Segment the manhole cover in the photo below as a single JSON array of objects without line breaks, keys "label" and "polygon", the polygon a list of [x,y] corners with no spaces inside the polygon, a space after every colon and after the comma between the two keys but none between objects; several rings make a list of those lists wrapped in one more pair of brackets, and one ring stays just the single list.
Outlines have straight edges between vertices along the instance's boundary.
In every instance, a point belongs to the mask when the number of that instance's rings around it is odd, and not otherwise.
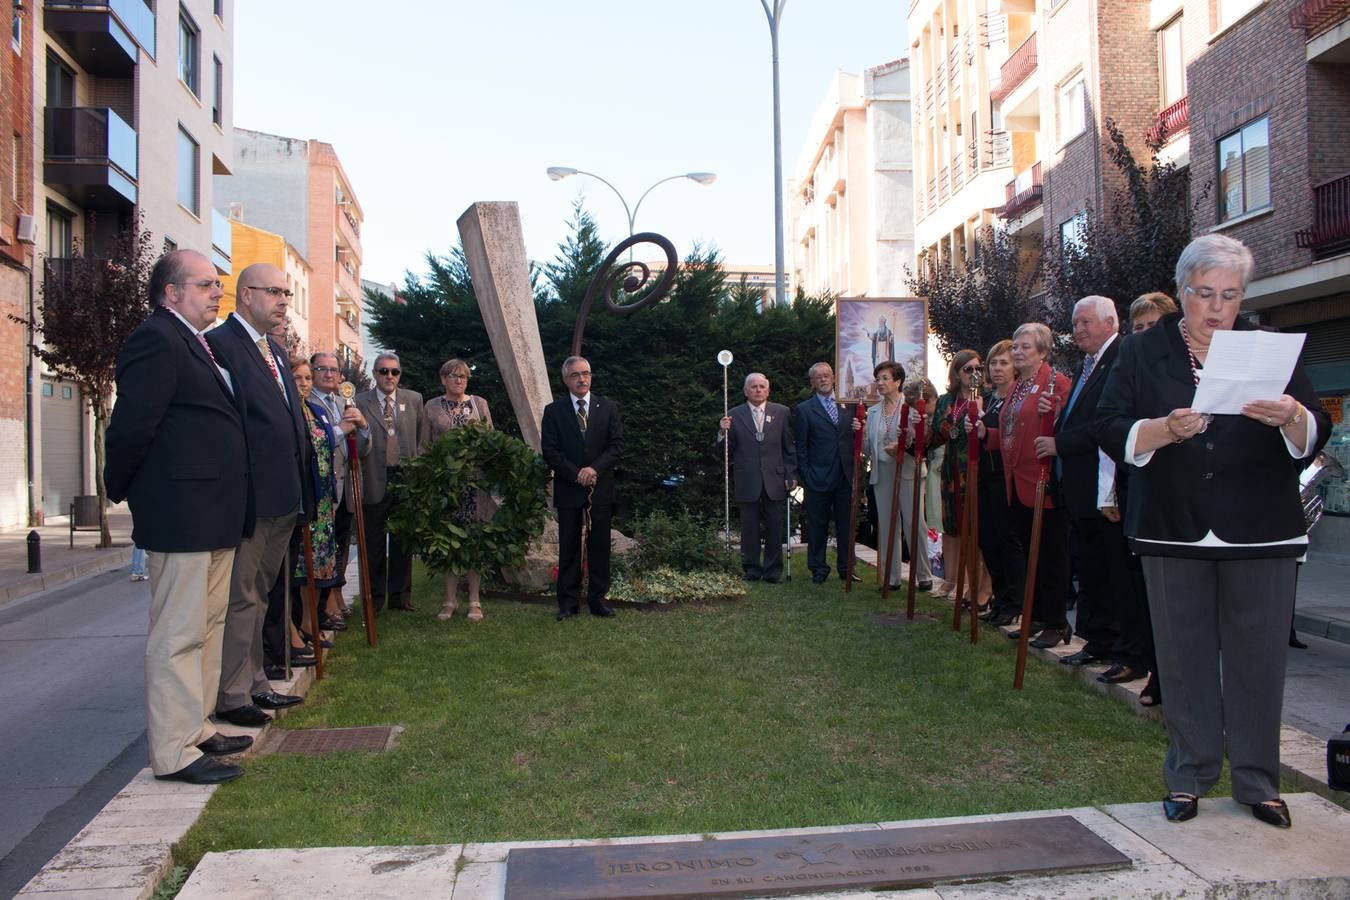
[{"label": "manhole cover", "polygon": [[924,623],[935,623],[936,619],[930,616],[922,614],[916,614],[913,619],[907,619],[904,613],[875,614],[869,617],[869,622],[874,625],[891,627],[902,626]]},{"label": "manhole cover", "polygon": [[403,726],[373,726],[367,727],[280,731],[281,737],[267,752],[316,756],[339,752],[358,751],[383,752],[392,748]]}]

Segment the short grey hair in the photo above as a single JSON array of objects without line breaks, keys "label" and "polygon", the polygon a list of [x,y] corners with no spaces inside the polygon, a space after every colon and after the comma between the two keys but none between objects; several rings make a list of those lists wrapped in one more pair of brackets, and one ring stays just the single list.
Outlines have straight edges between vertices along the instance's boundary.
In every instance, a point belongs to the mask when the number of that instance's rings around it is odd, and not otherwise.
[{"label": "short grey hair", "polygon": [[1090,295],[1082,298],[1075,303],[1073,310],[1075,315],[1080,308],[1092,308],[1100,319],[1112,321],[1119,325],[1119,317],[1115,302],[1109,298],[1099,295]]},{"label": "short grey hair", "polygon": [[382,360],[391,360],[401,368],[401,362],[397,354],[391,351],[385,351],[377,355],[372,365],[372,368],[378,368]]},{"label": "short grey hair", "polygon": [[1244,293],[1250,281],[1254,268],[1254,259],[1250,250],[1240,241],[1222,234],[1205,234],[1191,241],[1182,252],[1176,265],[1175,280],[1179,299],[1193,278],[1200,273],[1215,269],[1238,273]]},{"label": "short grey hair", "polygon": [[815,372],[822,366],[829,367],[833,373],[832,366],[826,361],[820,361],[812,365],[808,370],[808,377],[814,377]]},{"label": "short grey hair", "polygon": [[751,379],[757,378],[763,378],[767,384],[771,384],[767,376],[759,372],[751,372],[746,377],[744,384],[744,388],[748,388],[750,384]]},{"label": "short grey hair", "polygon": [[585,362],[589,365],[588,360],[581,356],[577,355],[573,355],[566,358],[562,364],[560,371],[560,374],[565,378],[567,374],[568,367],[577,362]]},{"label": "short grey hair", "polygon": [[1049,327],[1042,323],[1030,322],[1021,325],[1015,330],[1012,337],[1014,341],[1022,335],[1027,334],[1031,335],[1038,351],[1047,355],[1053,350],[1053,336]]}]

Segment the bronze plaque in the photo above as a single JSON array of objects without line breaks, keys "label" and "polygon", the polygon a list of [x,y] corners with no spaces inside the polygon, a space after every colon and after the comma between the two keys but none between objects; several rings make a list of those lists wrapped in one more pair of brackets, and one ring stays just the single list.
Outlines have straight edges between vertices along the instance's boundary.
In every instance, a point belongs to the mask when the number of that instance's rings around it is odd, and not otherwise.
[{"label": "bronze plaque", "polygon": [[506,900],[582,900],[586,898],[664,898],[762,896],[850,889],[915,888],[944,882],[1130,866],[1130,859],[1071,816],[1055,816],[995,821],[755,838],[557,848],[511,849],[507,859]]}]

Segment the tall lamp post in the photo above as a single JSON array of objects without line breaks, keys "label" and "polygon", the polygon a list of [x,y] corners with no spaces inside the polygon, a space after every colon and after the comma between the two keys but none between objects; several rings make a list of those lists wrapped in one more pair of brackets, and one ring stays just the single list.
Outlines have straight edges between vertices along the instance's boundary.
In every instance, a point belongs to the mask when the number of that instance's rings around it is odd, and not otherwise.
[{"label": "tall lamp post", "polygon": [[554,166],[547,169],[548,178],[558,181],[573,175],[585,175],[600,181],[612,190],[620,200],[627,216],[630,238],[634,234],[636,216],[642,202],[656,187],[669,181],[688,179],[705,186],[713,183],[717,177],[715,173],[707,172],[695,172],[678,174],[661,179],[649,187],[639,198],[636,204],[630,209],[624,197],[614,185],[604,178],[594,173],[569,167]]},{"label": "tall lamp post", "polygon": [[771,37],[772,67],[775,214],[775,282],[776,302],[786,305],[784,219],[779,70],[779,27],[787,0],[773,0],[772,10],[769,0],[760,0],[767,18]]}]

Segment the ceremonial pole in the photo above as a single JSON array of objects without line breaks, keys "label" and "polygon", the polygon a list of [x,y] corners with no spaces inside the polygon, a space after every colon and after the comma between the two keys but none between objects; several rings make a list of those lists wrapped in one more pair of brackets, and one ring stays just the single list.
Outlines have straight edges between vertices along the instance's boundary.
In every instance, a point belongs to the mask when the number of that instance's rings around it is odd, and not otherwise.
[{"label": "ceremonial pole", "polygon": [[862,452],[865,435],[866,410],[861,399],[855,406],[855,420],[860,427],[855,431],[851,506],[849,520],[846,573],[844,591],[850,593],[855,569],[857,522],[861,493],[861,472]]},{"label": "ceremonial pole", "polygon": [[[728,554],[731,550],[730,513],[729,460],[729,441],[723,435],[724,463],[724,533]],[[728,369],[733,360],[733,354],[728,350],[721,350],[717,356],[717,361],[723,368],[724,419],[729,416],[728,385]]]},{"label": "ceremonial pole", "polygon": [[[926,403],[920,387],[921,394],[917,399],[915,405],[917,416],[915,427],[914,468],[911,529],[910,564],[906,610],[906,618],[910,620],[914,619],[920,541],[919,516],[925,492],[925,480],[923,476],[923,461],[925,450],[925,425]],[[924,534],[925,544],[922,552],[926,552],[926,535]]]},{"label": "ceremonial pole", "polygon": [[[1049,478],[1050,457],[1044,457],[1040,463],[1034,503],[1032,527],[1028,552],[1022,612],[1019,628],[1018,646],[1015,670],[1014,689],[1022,690],[1031,626],[1031,619],[1034,602],[1046,490]],[[1050,409],[1041,415],[1040,436],[1047,437],[1053,433],[1055,371],[1051,369],[1047,395],[1050,399]]]},{"label": "ceremonial pole", "polygon": [[[359,579],[362,596],[364,622],[368,645],[374,647],[377,643],[375,620],[366,546],[366,526],[364,517],[362,491],[358,450],[355,430],[347,436],[348,477],[355,509]],[[356,387],[350,382],[343,382],[339,387],[339,393],[343,397],[345,406],[352,406]]]},{"label": "ceremonial pole", "polygon": [[[957,515],[959,537],[956,563],[952,567],[955,571],[953,602],[954,606],[952,631],[960,631],[963,606],[967,598],[966,591],[968,587],[972,599],[978,590],[975,583],[976,573],[973,569],[967,579],[968,555],[971,549],[968,539],[971,534],[971,526],[977,511],[975,481],[978,462],[978,437],[974,427],[978,394],[978,371],[972,381],[967,400],[965,423],[955,415],[948,453],[955,452],[960,431],[964,428],[967,444],[967,462],[964,473],[953,465],[955,505],[959,511]],[[972,619],[976,615],[972,609]]]}]

